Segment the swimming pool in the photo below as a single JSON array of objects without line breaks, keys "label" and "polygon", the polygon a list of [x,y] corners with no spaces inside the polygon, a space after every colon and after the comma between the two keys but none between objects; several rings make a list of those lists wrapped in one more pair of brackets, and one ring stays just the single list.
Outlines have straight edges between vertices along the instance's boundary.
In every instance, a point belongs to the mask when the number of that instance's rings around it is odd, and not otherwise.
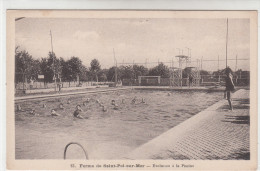
[{"label": "swimming pool", "polygon": [[[63,159],[63,155],[64,147],[70,142],[77,142],[83,145],[87,151],[90,159],[119,159],[136,148],[175,126],[223,98],[223,93],[217,92],[193,91],[175,91],[171,92],[167,91],[135,90],[124,90],[113,92],[90,94],[55,98],[35,101],[19,102],[14,105],[21,105],[23,111],[15,111],[15,153],[16,159]],[[68,148],[67,159],[84,159],[84,154],[78,146],[72,146]],[[73,117],[73,113],[77,104],[80,104],[83,110],[81,114],[84,119],[78,119]],[[52,108],[58,108],[60,103],[63,103],[65,109],[56,109],[60,116],[55,117],[49,115]],[[108,108],[107,112],[103,112],[96,100],[98,100]],[[114,110],[111,104],[113,98],[119,106],[119,110]],[[31,115],[29,111],[34,108],[38,115]],[[85,106],[81,105],[90,97],[90,102]],[[137,100],[136,104],[130,103],[135,96]],[[145,98],[145,103],[141,103],[141,98]],[[46,104],[47,108],[43,108],[43,104]],[[71,104],[66,104],[69,99]],[[124,103],[121,102],[124,98]]]}]

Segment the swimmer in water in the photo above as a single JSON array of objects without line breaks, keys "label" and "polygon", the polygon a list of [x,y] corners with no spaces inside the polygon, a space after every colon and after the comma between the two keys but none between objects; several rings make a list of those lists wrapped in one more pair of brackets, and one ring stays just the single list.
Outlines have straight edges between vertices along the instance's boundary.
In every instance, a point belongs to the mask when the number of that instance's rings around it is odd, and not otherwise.
[{"label": "swimmer in water", "polygon": [[118,110],[119,108],[119,107],[116,103],[114,106],[114,110]]},{"label": "swimmer in water", "polygon": [[22,110],[20,105],[17,105],[17,111],[21,111]]},{"label": "swimmer in water", "polygon": [[115,100],[112,100],[111,103],[113,105],[115,105]]},{"label": "swimmer in water", "polygon": [[64,109],[63,103],[60,103],[59,106],[60,109]]},{"label": "swimmer in water", "polygon": [[102,111],[105,112],[107,112],[107,108],[103,105],[102,107]]},{"label": "swimmer in water", "polygon": [[36,114],[34,109],[33,108],[30,112],[31,115],[35,115]]},{"label": "swimmer in water", "polygon": [[83,118],[80,114],[80,112],[84,111],[82,110],[80,105],[78,105],[77,104],[76,109],[73,114],[74,116],[75,117],[80,119],[84,119]]},{"label": "swimmer in water", "polygon": [[97,98],[96,103],[100,103],[100,102]]},{"label": "swimmer in water", "polygon": [[53,108],[51,111],[51,116],[61,116],[57,113],[56,112]]},{"label": "swimmer in water", "polygon": [[137,99],[136,100],[136,95],[133,100],[132,98],[132,104],[135,104]]},{"label": "swimmer in water", "polygon": [[35,116],[39,116],[40,115],[36,113],[34,109],[33,108],[30,112],[30,114]]}]

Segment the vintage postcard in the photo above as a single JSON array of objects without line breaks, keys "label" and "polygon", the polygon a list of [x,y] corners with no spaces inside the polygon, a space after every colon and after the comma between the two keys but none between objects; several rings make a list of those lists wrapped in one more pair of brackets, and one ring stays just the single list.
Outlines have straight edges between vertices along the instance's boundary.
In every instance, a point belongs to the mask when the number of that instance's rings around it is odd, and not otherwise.
[{"label": "vintage postcard", "polygon": [[97,170],[210,170],[256,170],[257,164],[257,11],[166,11],[104,10],[7,10],[7,165],[7,169],[82,170],[90,169]]}]

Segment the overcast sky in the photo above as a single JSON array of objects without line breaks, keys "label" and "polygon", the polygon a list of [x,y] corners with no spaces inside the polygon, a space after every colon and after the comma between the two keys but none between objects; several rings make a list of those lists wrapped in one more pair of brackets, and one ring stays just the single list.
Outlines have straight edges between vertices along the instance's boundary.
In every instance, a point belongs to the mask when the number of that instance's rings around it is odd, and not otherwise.
[{"label": "overcast sky", "polygon": [[[114,65],[113,49],[114,47],[116,59],[118,63],[137,63],[154,62],[170,62],[173,58],[174,62],[174,66],[178,66],[176,56],[183,51],[184,55],[188,55],[188,51],[187,47],[191,49],[191,60],[195,61],[203,56],[203,60],[217,60],[219,55],[219,60],[225,60],[226,46],[226,19],[149,19],[151,18],[143,19],[61,19],[25,18],[20,20],[16,21],[16,45],[26,50],[36,59],[43,57],[47,57],[49,51],[51,51],[50,30],[52,30],[54,51],[57,57],[61,57],[68,59],[73,56],[79,57],[86,66],[90,67],[90,61],[95,58],[100,61],[102,68],[107,68]],[[236,58],[241,59],[250,58],[250,54],[249,19],[229,19],[228,59],[234,59]],[[202,65],[203,69],[210,70],[214,70],[218,69],[218,62],[208,62],[204,61]],[[242,61],[238,60],[237,69],[249,70],[249,60]],[[236,61],[228,61],[228,65],[234,70]],[[225,68],[225,61],[220,61],[220,69]],[[198,62],[194,62],[190,64],[196,66]],[[154,63],[147,67],[157,65]]]}]

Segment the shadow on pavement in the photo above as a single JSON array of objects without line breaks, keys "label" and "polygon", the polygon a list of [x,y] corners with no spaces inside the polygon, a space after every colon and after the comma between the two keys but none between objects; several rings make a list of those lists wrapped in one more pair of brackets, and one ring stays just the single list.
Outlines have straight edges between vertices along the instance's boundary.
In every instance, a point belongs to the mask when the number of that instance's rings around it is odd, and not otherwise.
[{"label": "shadow on pavement", "polygon": [[246,149],[242,148],[240,149],[239,149],[225,158],[227,160],[233,159],[240,160],[250,160],[250,152]]},{"label": "shadow on pavement", "polygon": [[222,122],[229,122],[235,124],[245,124],[250,125],[250,116],[227,116],[226,114],[225,120],[222,120]]}]

